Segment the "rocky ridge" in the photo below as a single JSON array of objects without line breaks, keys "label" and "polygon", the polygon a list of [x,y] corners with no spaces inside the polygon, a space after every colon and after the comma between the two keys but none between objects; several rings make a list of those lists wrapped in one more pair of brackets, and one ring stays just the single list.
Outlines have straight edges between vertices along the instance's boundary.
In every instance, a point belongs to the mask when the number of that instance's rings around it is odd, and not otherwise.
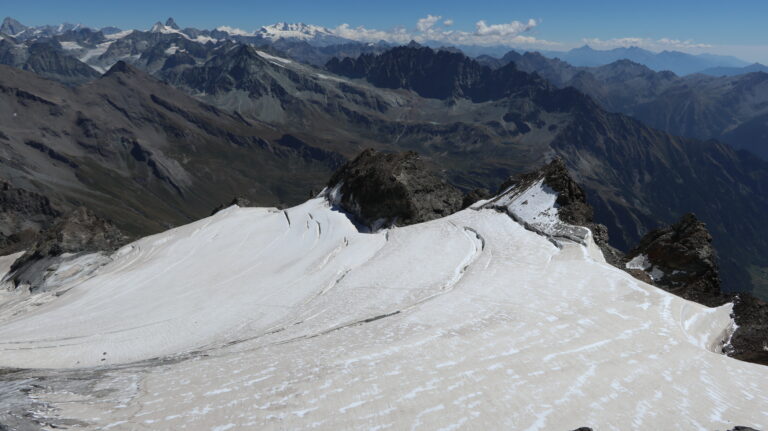
[{"label": "rocky ridge", "polygon": [[[499,197],[506,195],[518,196],[540,183],[556,195],[554,205],[557,211],[557,217],[562,223],[553,231],[541,233],[557,236],[561,236],[583,242],[588,234],[584,229],[573,229],[574,226],[588,229],[596,245],[601,249],[606,261],[617,267],[621,261],[622,253],[610,245],[607,226],[594,222],[594,210],[587,200],[587,194],[580,184],[573,179],[564,161],[560,158],[556,158],[539,169],[508,178],[501,186],[497,193]],[[499,208],[498,197],[484,205],[488,208]],[[527,201],[523,200],[520,204],[528,205]]]},{"label": "rocky ridge", "polygon": [[[646,234],[634,248],[626,255],[608,244],[608,228],[593,221],[593,210],[582,187],[574,180],[564,162],[558,158],[541,168],[509,179],[501,187],[497,196],[480,207],[485,208],[502,209],[531,230],[552,238],[555,242],[565,239],[584,243],[590,234],[608,263],[628,272],[639,279],[683,298],[710,307],[717,307],[730,302],[734,303],[732,316],[736,325],[733,333],[722,349],[725,354],[741,360],[768,365],[768,304],[748,293],[727,293],[722,290],[717,254],[707,227],[692,214],[685,215],[676,223],[656,229]],[[556,194],[553,205],[556,213],[554,222],[548,213],[551,209],[542,207],[540,213],[531,215],[529,206],[536,206],[534,199],[541,199],[529,191],[540,185],[545,193]]]}]

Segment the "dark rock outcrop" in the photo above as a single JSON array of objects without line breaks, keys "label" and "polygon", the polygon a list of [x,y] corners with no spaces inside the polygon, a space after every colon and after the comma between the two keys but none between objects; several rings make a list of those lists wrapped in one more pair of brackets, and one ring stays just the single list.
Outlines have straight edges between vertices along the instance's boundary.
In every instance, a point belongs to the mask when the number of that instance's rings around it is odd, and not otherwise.
[{"label": "dark rock outcrop", "polygon": [[651,231],[642,238],[638,246],[628,253],[626,257],[627,267],[632,273],[647,281],[643,273],[647,274],[655,285],[684,298],[712,307],[718,306],[728,302],[728,298],[720,292],[720,280],[715,249],[712,244],[712,238],[705,224],[697,219],[694,214],[686,214],[676,224]]},{"label": "dark rock outcrop", "polygon": [[22,250],[33,245],[39,233],[52,225],[61,214],[60,210],[54,207],[50,200],[42,195],[16,187],[3,181],[0,185],[0,255],[8,255]]},{"label": "dark rock outcrop", "polygon": [[544,183],[555,191],[558,195],[556,202],[558,214],[562,221],[574,225],[585,226],[593,222],[593,209],[587,202],[586,194],[583,189],[571,176],[563,160],[556,158],[538,170],[513,177],[504,182],[500,188],[500,192],[514,185],[526,187],[544,177]]},{"label": "dark rock outcrop", "polygon": [[725,353],[734,358],[764,365],[768,365],[768,303],[757,298],[747,293],[740,293],[733,298],[734,305],[733,318],[738,328],[732,336],[729,344],[725,348]]},{"label": "dark rock outcrop", "polygon": [[540,169],[509,178],[500,186],[499,194],[514,186],[520,189],[528,188],[538,181],[543,178],[544,184],[549,187],[558,194],[555,204],[558,211],[559,218],[567,224],[586,227],[592,232],[593,240],[601,249],[607,262],[615,266],[619,265],[622,253],[609,245],[608,230],[606,226],[594,222],[594,210],[587,200],[587,195],[583,188],[573,179],[562,159],[556,158]]},{"label": "dark rock outcrop", "polygon": [[372,229],[383,226],[394,225],[402,226],[424,222],[447,216],[461,209],[463,201],[462,193],[430,171],[416,152],[390,153],[381,153],[368,149],[339,169],[333,176],[328,184],[330,192],[328,197],[357,218],[359,222]]},{"label": "dark rock outcrop", "polygon": [[737,327],[730,340],[723,348],[723,352],[727,355],[744,361],[768,365],[768,304],[748,293],[733,294],[722,292],[717,255],[712,243],[712,238],[705,224],[697,219],[694,214],[686,214],[675,224],[657,229],[646,234],[639,243],[625,258],[625,270],[637,278],[686,299],[711,307],[716,307],[730,302],[734,303],[732,315]]},{"label": "dark rock outcrop", "polygon": [[606,261],[628,272],[640,280],[658,287],[683,298],[711,307],[717,307],[730,302],[734,303],[733,316],[737,328],[722,352],[741,360],[768,365],[768,304],[748,293],[735,294],[722,292],[717,255],[707,226],[692,214],[685,215],[677,223],[654,230],[645,235],[637,246],[626,256],[608,244],[608,229],[603,225],[593,223],[593,210],[582,187],[571,177],[563,160],[556,159],[540,169],[508,179],[500,188],[499,194],[516,190],[524,190],[543,180],[544,184],[558,194],[555,204],[561,221],[570,225],[587,227],[591,230],[596,244],[602,249]]},{"label": "dark rock outcrop", "polygon": [[211,215],[214,215],[222,210],[230,207],[236,205],[242,208],[251,207],[255,206],[251,201],[246,198],[238,196],[234,198],[228,203],[224,203],[216,207],[211,213]]},{"label": "dark rock outcrop", "polygon": [[484,200],[492,197],[490,193],[487,189],[478,188],[471,191],[464,195],[462,205],[462,209],[467,208],[480,200]]},{"label": "dark rock outcrop", "polygon": [[84,207],[79,207],[60,219],[52,226],[43,232],[34,246],[18,259],[11,267],[6,280],[13,282],[16,286],[27,284],[34,291],[46,269],[56,262],[57,258],[65,254],[76,254],[94,252],[111,252],[126,244],[130,239],[110,222],[100,218]]}]

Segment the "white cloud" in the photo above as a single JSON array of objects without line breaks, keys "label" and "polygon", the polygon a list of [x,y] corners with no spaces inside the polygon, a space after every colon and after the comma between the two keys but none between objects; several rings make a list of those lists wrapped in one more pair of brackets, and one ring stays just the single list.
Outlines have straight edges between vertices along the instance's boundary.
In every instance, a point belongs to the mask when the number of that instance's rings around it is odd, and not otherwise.
[{"label": "white cloud", "polygon": [[537,23],[535,19],[529,19],[528,23],[524,23],[516,20],[506,24],[495,24],[489,25],[483,20],[476,22],[476,34],[482,36],[515,36],[521,33],[526,32],[536,27]]},{"label": "white cloud", "polygon": [[691,40],[682,40],[666,38],[656,39],[633,37],[627,37],[623,38],[616,38],[604,40],[597,38],[582,39],[584,43],[598,49],[610,49],[622,47],[638,47],[654,51],[658,51],[671,49],[680,50],[698,50],[711,48],[712,45],[697,43]]},{"label": "white cloud", "polygon": [[248,32],[244,30],[238,28],[234,28],[229,26],[221,26],[216,28],[216,30],[222,31],[228,33],[232,35],[248,36],[252,36],[255,34],[252,32]]},{"label": "white cloud", "polygon": [[412,35],[405,29],[401,27],[386,31],[366,28],[364,26],[352,27],[348,24],[343,24],[330,31],[338,36],[349,39],[364,42],[372,42],[385,41],[395,43],[407,43],[412,39]]},{"label": "white cloud", "polygon": [[421,32],[425,32],[431,29],[442,17],[440,16],[434,16],[430,14],[426,17],[418,20],[416,26],[417,30]]},{"label": "white cloud", "polygon": [[448,44],[490,46],[494,45],[515,46],[523,46],[527,48],[554,48],[562,44],[539,39],[525,34],[537,26],[538,22],[532,18],[526,22],[516,21],[500,24],[489,24],[484,20],[478,21],[475,25],[475,31],[470,32],[464,31],[450,30],[446,28],[454,24],[453,19],[447,19],[441,22],[442,16],[430,14],[416,22],[415,28],[410,31],[401,27],[390,30],[369,29],[363,26],[353,27],[344,23],[331,31],[338,36],[354,40],[368,42],[376,42],[382,40],[393,43],[407,43],[412,40],[422,43],[431,41]]}]

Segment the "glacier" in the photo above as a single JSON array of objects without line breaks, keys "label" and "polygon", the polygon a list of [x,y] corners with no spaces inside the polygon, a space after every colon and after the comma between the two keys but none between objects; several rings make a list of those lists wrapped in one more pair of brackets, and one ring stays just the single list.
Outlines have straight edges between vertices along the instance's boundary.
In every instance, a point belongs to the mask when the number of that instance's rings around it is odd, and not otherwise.
[{"label": "glacier", "polygon": [[[555,212],[543,208],[554,203],[550,191],[540,185],[527,194],[481,202],[448,217],[410,226],[363,233],[348,216],[319,196],[291,209],[229,207],[208,218],[136,241],[111,255],[82,256],[79,264],[54,269],[48,289],[36,294],[8,290],[0,295],[0,367],[24,370],[15,385],[44,376],[24,393],[38,405],[33,417],[66,419],[84,429],[398,429],[464,429],[567,430],[586,425],[599,430],[693,429],[708,430],[768,426],[768,368],[738,361],[718,353],[732,328],[731,304],[712,309],[669,294],[607,264],[588,233],[577,240],[547,234],[561,231]],[[0,259],[0,271],[7,271],[13,257]]]}]

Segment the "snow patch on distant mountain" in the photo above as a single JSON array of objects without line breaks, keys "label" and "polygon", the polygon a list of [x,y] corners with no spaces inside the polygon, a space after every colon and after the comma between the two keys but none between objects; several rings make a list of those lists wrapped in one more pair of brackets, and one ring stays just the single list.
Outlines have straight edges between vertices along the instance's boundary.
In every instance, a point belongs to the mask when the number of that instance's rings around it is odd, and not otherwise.
[{"label": "snow patch on distant mountain", "polygon": [[209,36],[202,35],[198,35],[195,37],[191,37],[183,31],[178,29],[173,26],[164,25],[163,23],[157,21],[150,30],[151,33],[172,34],[177,34],[189,40],[203,44],[210,42],[218,42],[218,40],[213,38]]},{"label": "snow patch on distant mountain", "polygon": [[61,41],[60,44],[64,50],[77,50],[82,49],[84,48],[77,43],[78,42],[66,41]]},{"label": "snow patch on distant mountain", "polygon": [[134,32],[136,30],[124,30],[126,31],[122,31],[115,33],[108,34],[104,37],[106,37],[106,39],[115,40],[121,39],[128,36]]},{"label": "snow patch on distant mountain", "polygon": [[256,35],[268,40],[275,41],[283,39],[304,41],[311,44],[320,45],[325,45],[338,44],[350,42],[350,40],[339,36],[329,29],[325,27],[300,23],[289,23],[281,22],[275,24],[263,27],[256,32]]}]

